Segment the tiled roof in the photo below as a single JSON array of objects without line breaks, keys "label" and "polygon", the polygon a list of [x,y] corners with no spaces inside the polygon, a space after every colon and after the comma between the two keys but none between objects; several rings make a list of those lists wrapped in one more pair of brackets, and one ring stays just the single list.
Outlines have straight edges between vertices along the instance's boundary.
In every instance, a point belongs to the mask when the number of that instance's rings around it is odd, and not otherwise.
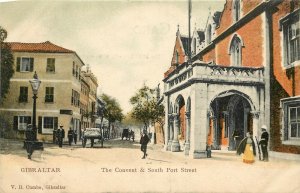
[{"label": "tiled roof", "polygon": [[12,51],[15,52],[31,52],[50,53],[75,53],[74,51],[58,46],[54,44],[49,41],[45,41],[47,42],[35,43],[29,43],[11,42],[5,42],[9,45],[10,45]]}]

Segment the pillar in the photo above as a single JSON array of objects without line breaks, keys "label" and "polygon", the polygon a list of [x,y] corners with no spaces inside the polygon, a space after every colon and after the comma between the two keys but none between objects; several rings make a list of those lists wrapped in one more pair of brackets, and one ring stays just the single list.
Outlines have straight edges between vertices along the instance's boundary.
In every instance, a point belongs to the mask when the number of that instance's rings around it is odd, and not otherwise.
[{"label": "pillar", "polygon": [[173,116],[173,133],[174,131],[173,138],[171,147],[171,151],[173,152],[177,152],[180,151],[180,146],[178,138],[179,124],[179,115],[178,113],[174,113]]},{"label": "pillar", "polygon": [[208,106],[207,95],[207,83],[194,83],[191,87],[191,105],[191,112],[193,112],[191,115],[191,119],[190,148],[190,152],[192,152],[188,155],[195,159],[202,158],[206,158],[207,156],[206,152],[207,138],[207,110]]},{"label": "pillar", "polygon": [[187,112],[185,113],[186,117],[186,132],[185,147],[184,149],[185,155],[189,156],[187,155],[189,155],[190,145],[190,112]]},{"label": "pillar", "polygon": [[167,151],[171,151],[171,147],[174,133],[173,135],[173,116],[174,115],[170,114],[168,116],[168,137],[166,143],[167,143],[167,147],[166,149]]}]

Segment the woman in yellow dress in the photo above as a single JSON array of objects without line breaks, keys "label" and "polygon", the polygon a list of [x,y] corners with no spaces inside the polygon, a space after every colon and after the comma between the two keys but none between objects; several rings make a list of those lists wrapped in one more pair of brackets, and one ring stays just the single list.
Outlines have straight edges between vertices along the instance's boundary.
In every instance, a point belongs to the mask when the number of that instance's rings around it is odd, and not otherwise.
[{"label": "woman in yellow dress", "polygon": [[249,132],[247,132],[246,137],[242,140],[237,149],[237,154],[239,155],[243,153],[243,162],[246,163],[254,163],[255,159],[256,152],[255,145],[254,141]]}]

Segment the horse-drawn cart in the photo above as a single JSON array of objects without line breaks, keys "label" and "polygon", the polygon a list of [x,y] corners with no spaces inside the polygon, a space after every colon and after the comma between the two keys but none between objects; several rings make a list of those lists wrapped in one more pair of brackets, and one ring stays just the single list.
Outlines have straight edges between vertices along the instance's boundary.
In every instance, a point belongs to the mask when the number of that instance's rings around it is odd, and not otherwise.
[{"label": "horse-drawn cart", "polygon": [[82,141],[82,145],[85,149],[86,145],[86,143],[89,138],[91,141],[91,146],[92,148],[94,144],[94,140],[97,139],[101,140],[102,137],[101,130],[100,128],[86,128],[86,129],[83,134]]}]

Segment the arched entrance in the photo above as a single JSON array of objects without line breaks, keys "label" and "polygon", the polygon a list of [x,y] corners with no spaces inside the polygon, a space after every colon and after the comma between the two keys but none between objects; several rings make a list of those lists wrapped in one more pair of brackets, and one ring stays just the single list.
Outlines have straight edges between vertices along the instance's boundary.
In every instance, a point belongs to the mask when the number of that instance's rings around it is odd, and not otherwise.
[{"label": "arched entrance", "polygon": [[250,113],[251,109],[251,101],[242,94],[243,93],[228,91],[217,96],[211,103],[211,114],[214,115],[210,117],[210,126],[208,136],[208,143],[211,143],[214,149],[220,149],[235,150],[240,141],[246,136],[246,132],[253,132],[253,128],[252,123],[253,122],[252,117]]}]

